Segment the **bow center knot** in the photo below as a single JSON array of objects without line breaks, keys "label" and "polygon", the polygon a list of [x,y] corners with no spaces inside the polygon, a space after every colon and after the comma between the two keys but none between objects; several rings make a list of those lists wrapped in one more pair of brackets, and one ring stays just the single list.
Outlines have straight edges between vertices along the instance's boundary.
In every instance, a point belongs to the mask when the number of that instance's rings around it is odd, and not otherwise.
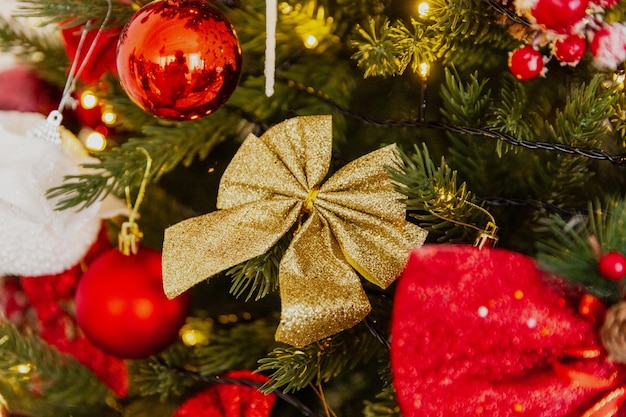
[{"label": "bow center knot", "polygon": [[316,187],[311,188],[307,194],[305,198],[302,210],[304,214],[310,214],[312,210],[314,202],[317,197],[319,193],[319,186],[314,186]]}]

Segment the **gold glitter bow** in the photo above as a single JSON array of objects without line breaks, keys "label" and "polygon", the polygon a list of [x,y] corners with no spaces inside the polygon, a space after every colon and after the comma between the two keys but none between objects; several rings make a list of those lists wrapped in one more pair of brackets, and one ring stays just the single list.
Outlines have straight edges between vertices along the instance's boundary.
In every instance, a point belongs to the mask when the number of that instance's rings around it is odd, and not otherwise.
[{"label": "gold glitter bow", "polygon": [[297,223],[297,230],[279,265],[279,284],[282,307],[281,320],[275,339],[299,347],[354,326],[368,314],[371,307],[355,271],[378,286],[385,288],[393,282],[405,265],[410,249],[423,243],[427,232],[405,220],[405,209],[387,174],[385,166],[398,163],[396,147],[391,145],[368,154],[346,165],[323,184],[329,168],[332,148],[331,116],[308,116],[289,119],[271,128],[259,138],[251,134],[247,137],[223,174],[218,192],[217,211],[180,222],[166,230],[163,251],[163,283],[167,297],[174,297],[208,277],[266,252]]}]

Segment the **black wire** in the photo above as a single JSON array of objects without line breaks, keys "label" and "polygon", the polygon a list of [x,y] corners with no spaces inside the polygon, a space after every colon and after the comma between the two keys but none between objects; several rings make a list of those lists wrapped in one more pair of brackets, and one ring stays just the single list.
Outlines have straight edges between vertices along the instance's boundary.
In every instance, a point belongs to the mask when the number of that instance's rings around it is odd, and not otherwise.
[{"label": "black wire", "polygon": [[588,210],[583,208],[564,208],[537,200],[529,199],[506,198],[500,197],[483,197],[473,196],[477,204],[484,203],[488,205],[497,207],[514,206],[527,206],[539,209],[544,209],[557,214],[565,216],[584,215],[588,214]]},{"label": "black wire", "polygon": [[497,2],[493,0],[484,0],[487,4],[499,13],[503,14],[510,20],[527,26],[531,26],[530,25],[529,21],[521,16],[518,15],[513,11],[506,8]]},{"label": "black wire", "polygon": [[557,151],[563,153],[582,156],[589,159],[604,160],[618,166],[626,166],[626,153],[613,155],[599,149],[581,148],[559,143],[521,140],[511,135],[491,129],[456,125],[443,122],[436,122],[408,120],[399,120],[379,121],[354,112],[334,102],[325,94],[292,80],[277,75],[277,79],[300,91],[318,98],[328,106],[345,115],[364,124],[380,128],[409,127],[435,129],[489,138],[503,141],[511,145],[533,150]]},{"label": "black wire", "polygon": [[367,328],[370,332],[383,346],[389,350],[390,348],[390,344],[388,340],[376,327],[372,319],[368,316],[364,319],[364,322]]}]

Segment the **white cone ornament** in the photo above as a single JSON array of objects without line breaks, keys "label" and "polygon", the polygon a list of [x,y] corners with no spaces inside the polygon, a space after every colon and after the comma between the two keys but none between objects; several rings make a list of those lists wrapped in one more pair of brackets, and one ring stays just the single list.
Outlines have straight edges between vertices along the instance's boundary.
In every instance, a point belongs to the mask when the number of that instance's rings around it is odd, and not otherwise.
[{"label": "white cone ornament", "polygon": [[81,164],[97,161],[89,156],[76,137],[70,132],[60,127],[62,145],[56,145],[34,135],[33,130],[47,119],[39,113],[0,112],[0,275],[23,275],[34,276],[60,273],[78,263],[84,256],[96,238],[101,226],[102,219],[124,213],[126,209],[123,203],[114,197],[99,201],[84,209],[71,208],[63,211],[56,211],[57,199],[47,199],[46,192],[51,188],[62,184],[64,176],[86,173]]}]

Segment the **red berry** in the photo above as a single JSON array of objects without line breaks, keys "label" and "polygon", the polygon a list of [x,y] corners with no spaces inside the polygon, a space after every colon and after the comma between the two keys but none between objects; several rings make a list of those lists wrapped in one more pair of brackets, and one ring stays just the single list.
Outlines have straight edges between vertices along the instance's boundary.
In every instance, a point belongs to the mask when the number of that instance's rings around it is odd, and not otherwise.
[{"label": "red berry", "polygon": [[566,33],[585,16],[589,0],[539,0],[531,10],[532,15],[538,24],[548,29],[562,33]]},{"label": "red berry", "polygon": [[615,251],[611,251],[606,253],[600,258],[598,266],[598,270],[601,275],[606,278],[614,280],[620,280],[626,276],[626,256],[619,252]]},{"label": "red berry", "polygon": [[508,64],[510,70],[517,79],[522,80],[528,80],[540,74],[544,67],[543,57],[539,51],[532,45],[525,45],[518,48],[511,53],[509,57]]},{"label": "red berry", "polygon": [[554,54],[557,58],[561,62],[573,65],[577,64],[583,56],[586,50],[586,39],[576,34],[571,34],[557,40],[554,45]]}]

